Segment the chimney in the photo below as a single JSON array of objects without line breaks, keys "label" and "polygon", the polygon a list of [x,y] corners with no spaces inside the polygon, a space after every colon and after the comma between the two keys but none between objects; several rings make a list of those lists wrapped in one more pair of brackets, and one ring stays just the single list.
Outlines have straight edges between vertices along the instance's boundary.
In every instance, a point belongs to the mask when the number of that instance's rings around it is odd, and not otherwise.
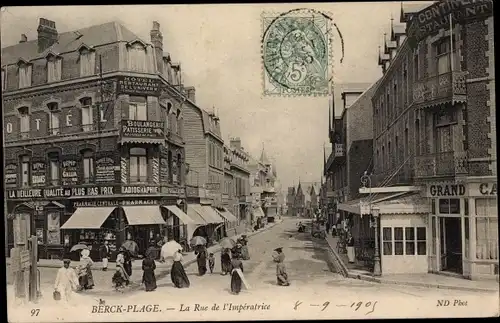
[{"label": "chimney", "polygon": [[21,34],[21,38],[19,42],[19,43],[23,43],[27,42],[27,36],[25,34]]},{"label": "chimney", "polygon": [[194,103],[196,103],[195,94],[195,87],[191,86],[187,86],[189,87],[185,87],[185,90],[187,94],[188,99]]},{"label": "chimney", "polygon": [[42,52],[53,45],[53,44],[57,42],[58,38],[58,31],[57,33],[55,22],[44,18],[40,18],[39,25],[37,29],[38,33],[38,52]]},{"label": "chimney", "polygon": [[153,25],[150,34],[151,43],[152,43],[155,51],[156,61],[157,72],[162,73],[163,73],[163,38],[162,34],[160,30],[160,25],[157,21],[153,21]]},{"label": "chimney", "polygon": [[238,137],[234,137],[236,138],[231,138],[230,141],[230,147],[236,149],[241,150],[241,139]]}]

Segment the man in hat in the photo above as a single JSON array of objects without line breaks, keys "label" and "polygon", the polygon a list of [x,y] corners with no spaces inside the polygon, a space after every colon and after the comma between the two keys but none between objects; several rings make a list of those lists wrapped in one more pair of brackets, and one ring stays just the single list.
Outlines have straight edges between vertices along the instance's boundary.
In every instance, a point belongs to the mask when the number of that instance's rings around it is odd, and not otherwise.
[{"label": "man in hat", "polygon": [[70,302],[73,291],[77,289],[79,285],[78,278],[74,269],[70,267],[70,259],[63,259],[63,267],[58,270],[55,282],[55,290],[61,294],[61,301]]},{"label": "man in hat", "polygon": [[277,263],[276,270],[277,280],[277,284],[280,286],[289,286],[290,284],[288,281],[288,277],[284,263],[285,256],[281,247],[274,249],[275,253],[276,252],[273,256],[273,261]]}]

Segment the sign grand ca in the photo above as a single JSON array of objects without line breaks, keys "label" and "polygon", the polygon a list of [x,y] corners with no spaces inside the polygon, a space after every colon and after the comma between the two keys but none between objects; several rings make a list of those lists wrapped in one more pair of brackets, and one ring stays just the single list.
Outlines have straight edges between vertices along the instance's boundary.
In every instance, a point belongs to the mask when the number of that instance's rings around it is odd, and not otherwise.
[{"label": "sign grand ca", "polygon": [[449,29],[451,15],[453,22],[463,23],[469,21],[484,19],[493,15],[493,0],[441,0],[431,5],[416,13],[409,26],[407,34],[411,44],[414,46],[423,39],[443,28]]}]

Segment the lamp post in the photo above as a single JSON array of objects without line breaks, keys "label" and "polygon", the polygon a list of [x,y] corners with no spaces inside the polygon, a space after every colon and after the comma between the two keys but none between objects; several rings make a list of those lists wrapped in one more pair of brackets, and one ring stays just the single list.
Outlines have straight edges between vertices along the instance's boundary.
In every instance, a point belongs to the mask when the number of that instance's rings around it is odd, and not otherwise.
[{"label": "lamp post", "polygon": [[361,181],[363,188],[367,188],[369,189],[367,210],[362,206],[361,215],[367,214],[368,215],[372,215],[374,219],[375,240],[374,261],[374,265],[373,276],[381,276],[381,265],[379,251],[379,241],[378,220],[380,213],[380,209],[372,207],[372,201],[371,180],[371,176],[365,171],[364,175],[361,177]]}]

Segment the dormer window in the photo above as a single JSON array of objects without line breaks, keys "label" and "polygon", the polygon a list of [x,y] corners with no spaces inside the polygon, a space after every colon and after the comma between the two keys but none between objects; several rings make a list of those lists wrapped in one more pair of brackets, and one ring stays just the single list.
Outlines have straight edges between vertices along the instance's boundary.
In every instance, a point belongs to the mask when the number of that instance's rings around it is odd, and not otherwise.
[{"label": "dormer window", "polygon": [[60,131],[60,111],[59,107],[57,103],[49,103],[47,106],[49,110],[49,133],[52,135],[58,135]]},{"label": "dormer window", "polygon": [[87,76],[91,76],[95,74],[95,59],[96,61],[95,51],[88,47],[84,45],[82,45],[80,49],[80,55],[79,59],[80,63],[80,76],[83,77]]},{"label": "dormer window", "polygon": [[147,72],[146,55],[146,45],[139,41],[135,41],[129,45],[128,50],[128,66],[129,70],[139,72]]},{"label": "dormer window", "polygon": [[61,81],[61,78],[62,60],[60,57],[53,55],[49,55],[47,58],[47,79],[48,83]]},{"label": "dormer window", "polygon": [[32,82],[32,65],[29,63],[24,61],[20,61],[18,65],[19,84],[19,88],[26,88],[31,86]]}]

